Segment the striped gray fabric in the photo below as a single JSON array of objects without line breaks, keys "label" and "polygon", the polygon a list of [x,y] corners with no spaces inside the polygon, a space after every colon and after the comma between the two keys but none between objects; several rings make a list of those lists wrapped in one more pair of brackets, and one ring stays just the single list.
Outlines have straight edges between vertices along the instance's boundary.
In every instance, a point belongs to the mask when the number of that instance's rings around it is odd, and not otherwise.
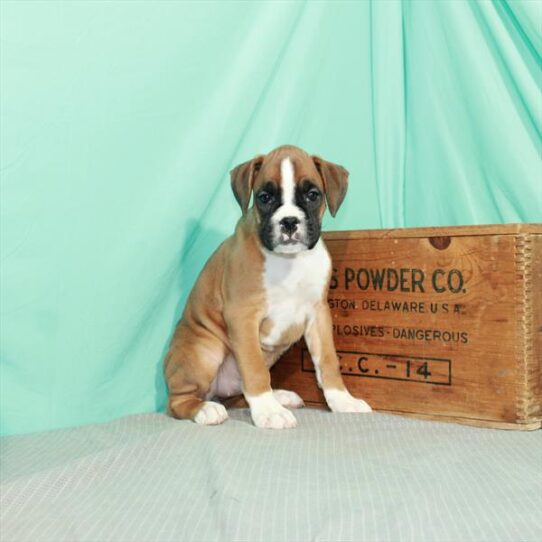
[{"label": "striped gray fabric", "polygon": [[189,422],[173,420],[161,414],[131,416],[105,424],[2,439],[0,540],[4,542],[149,541],[245,541],[288,542],[299,541],[482,542],[540,542],[542,538],[542,432],[523,433],[471,428],[384,415],[333,414],[314,410],[298,411],[299,428],[280,432],[253,428],[246,410],[231,411],[232,419],[219,427],[201,427]]}]

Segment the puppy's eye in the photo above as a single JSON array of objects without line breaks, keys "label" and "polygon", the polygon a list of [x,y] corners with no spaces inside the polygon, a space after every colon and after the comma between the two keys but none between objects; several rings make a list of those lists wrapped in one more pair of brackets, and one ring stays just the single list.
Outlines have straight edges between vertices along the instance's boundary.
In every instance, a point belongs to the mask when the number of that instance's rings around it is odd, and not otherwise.
[{"label": "puppy's eye", "polygon": [[257,197],[260,202],[265,205],[266,204],[270,203],[273,199],[273,198],[269,193],[265,192],[261,192]]},{"label": "puppy's eye", "polygon": [[313,202],[317,201],[320,196],[320,192],[319,191],[315,189],[311,189],[306,195],[306,199],[311,202]]}]

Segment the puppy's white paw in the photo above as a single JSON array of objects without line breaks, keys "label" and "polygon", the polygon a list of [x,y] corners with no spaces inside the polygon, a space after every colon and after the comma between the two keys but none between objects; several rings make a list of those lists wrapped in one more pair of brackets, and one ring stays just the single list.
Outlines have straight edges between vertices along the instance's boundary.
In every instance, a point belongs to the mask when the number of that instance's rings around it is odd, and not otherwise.
[{"label": "puppy's white paw", "polygon": [[277,390],[273,390],[273,395],[282,406],[289,408],[301,408],[305,406],[303,399],[296,393],[291,391],[279,389]]},{"label": "puppy's white paw", "polygon": [[254,423],[256,426],[261,428],[278,429],[292,428],[297,426],[297,421],[294,415],[288,410],[283,407],[279,404],[281,410],[262,412],[251,412]]},{"label": "puppy's white paw", "polygon": [[222,404],[210,401],[205,401],[194,418],[195,422],[202,425],[217,425],[223,423],[228,417],[226,409]]},{"label": "puppy's white paw", "polygon": [[249,404],[253,421],[256,426],[261,428],[280,429],[296,427],[297,421],[294,415],[288,410],[282,406],[274,396],[272,392],[268,392],[255,396],[245,396]]},{"label": "puppy's white paw", "polygon": [[347,390],[324,390],[326,401],[329,407],[332,412],[349,413],[368,413],[372,412],[371,407],[363,400],[354,398]]}]

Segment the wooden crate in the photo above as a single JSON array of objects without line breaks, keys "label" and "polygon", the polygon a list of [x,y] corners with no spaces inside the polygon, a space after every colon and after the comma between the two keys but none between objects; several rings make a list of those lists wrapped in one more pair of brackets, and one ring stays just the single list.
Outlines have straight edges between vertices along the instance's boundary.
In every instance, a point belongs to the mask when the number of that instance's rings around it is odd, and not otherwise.
[{"label": "wooden crate", "polygon": [[[481,426],[527,430],[541,427],[542,413],[542,224],[329,232],[324,237],[333,260],[333,274],[328,297],[333,317],[335,343],[346,385],[353,394],[367,400],[374,409]],[[273,386],[297,391],[308,404],[324,404],[324,398],[317,386],[312,362],[304,344],[300,341],[272,368]]]}]

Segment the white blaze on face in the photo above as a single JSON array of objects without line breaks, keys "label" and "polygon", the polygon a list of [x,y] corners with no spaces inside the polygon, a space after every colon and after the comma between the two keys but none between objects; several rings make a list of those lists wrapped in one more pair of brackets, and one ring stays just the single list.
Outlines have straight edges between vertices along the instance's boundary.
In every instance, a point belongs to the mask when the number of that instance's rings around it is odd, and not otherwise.
[{"label": "white blaze on face", "polygon": [[[295,188],[296,188],[294,167],[290,158],[286,157],[281,162],[281,176],[282,204],[273,215],[272,220],[275,241],[277,245],[275,249],[276,252],[290,253],[297,252],[307,247],[304,242],[306,232],[305,215],[302,209],[295,204]],[[296,217],[299,221],[298,228],[295,237],[301,241],[297,243],[281,245],[280,242],[287,239],[286,235],[281,232],[280,220],[287,217]]]}]

